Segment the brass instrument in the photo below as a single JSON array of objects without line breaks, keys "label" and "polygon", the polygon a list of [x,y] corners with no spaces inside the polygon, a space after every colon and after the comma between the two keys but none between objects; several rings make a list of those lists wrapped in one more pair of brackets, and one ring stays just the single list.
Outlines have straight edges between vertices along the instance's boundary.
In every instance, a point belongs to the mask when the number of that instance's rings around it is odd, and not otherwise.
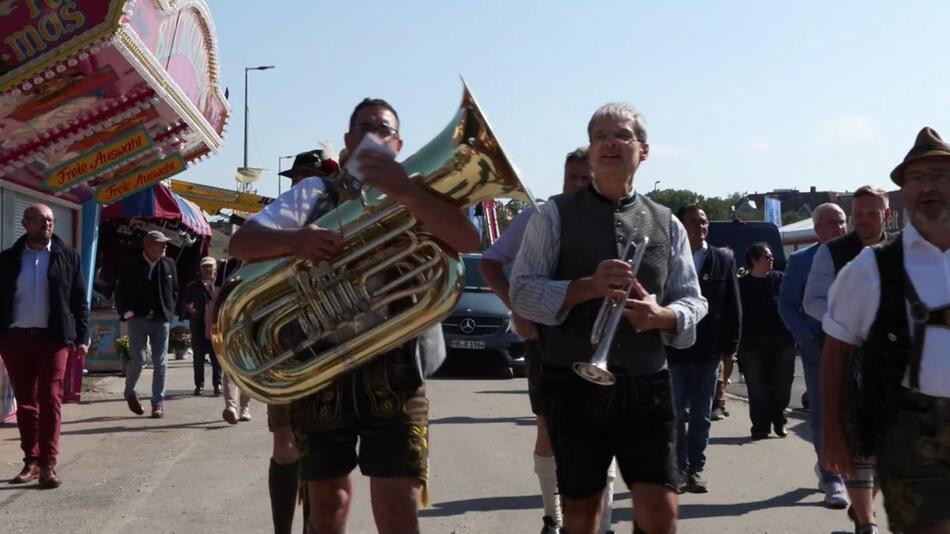
[{"label": "brass instrument", "polygon": [[[613,385],[616,381],[615,377],[607,368],[607,362],[610,349],[625,307],[625,301],[605,297],[595,321],[591,335],[590,342],[597,347],[590,362],[577,362],[572,365],[576,374],[588,381],[595,384],[605,386]],[[633,258],[629,260],[633,268],[634,275],[637,274],[649,241],[649,237],[644,237],[642,242],[636,245]],[[629,239],[620,257],[626,259],[633,244]],[[625,299],[629,294],[632,288],[632,283],[625,288]]]},{"label": "brass instrument", "polygon": [[[286,403],[318,391],[339,376],[400,345],[448,316],[460,296],[464,266],[454,251],[443,249],[421,226],[408,209],[375,189],[366,189],[359,198],[348,200],[315,221],[319,227],[341,229],[344,244],[334,258],[317,263],[289,258],[252,263],[235,273],[224,285],[215,304],[212,343],[223,368],[239,388],[252,397],[271,403]],[[467,86],[455,117],[442,132],[402,164],[410,178],[461,207],[492,198],[515,198],[531,203],[532,198],[505,155]]]}]

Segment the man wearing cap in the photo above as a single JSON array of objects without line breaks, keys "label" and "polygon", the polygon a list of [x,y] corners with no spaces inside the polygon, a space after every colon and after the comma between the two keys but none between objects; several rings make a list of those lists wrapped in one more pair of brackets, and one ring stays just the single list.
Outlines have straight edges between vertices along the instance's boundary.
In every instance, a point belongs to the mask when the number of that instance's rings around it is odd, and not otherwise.
[{"label": "man wearing cap", "polygon": [[[831,287],[823,327],[826,337],[821,360],[822,463],[837,474],[848,475],[854,472],[853,458],[858,455],[875,455],[890,528],[893,532],[950,533],[950,359],[946,358],[950,350],[950,149],[931,128],[923,128],[903,162],[890,175],[901,188],[908,217],[902,234],[891,242],[864,250],[841,270]],[[854,355],[862,379],[858,407],[845,414],[842,408],[847,381],[848,362]],[[854,428],[855,440],[846,438],[846,428]]]},{"label": "man wearing cap", "polygon": [[0,255],[0,356],[8,372],[18,406],[16,415],[21,447],[25,455],[23,469],[9,483],[24,483],[39,478],[40,487],[54,488],[62,484],[55,469],[59,445],[63,378],[69,349],[83,356],[88,348],[88,310],[85,280],[82,274],[79,254],[53,233],[54,215],[49,206],[35,203],[24,211],[22,223],[26,233]]},{"label": "man wearing cap", "polygon": [[144,413],[136,393],[136,386],[144,364],[147,343],[151,348],[153,371],[151,405],[153,418],[164,417],[164,401],[169,331],[169,324],[173,317],[179,291],[175,262],[163,255],[169,238],[158,230],[148,231],[143,240],[143,253],[125,259],[120,268],[115,298],[117,311],[121,320],[127,321],[130,346],[130,358],[126,370],[125,398],[131,411],[140,415]]},{"label": "man wearing cap", "polygon": [[201,278],[190,282],[185,288],[182,301],[182,317],[188,319],[192,342],[194,377],[195,389],[193,394],[199,397],[204,391],[204,365],[206,355],[210,357],[212,369],[212,379],[214,396],[220,395],[222,390],[222,371],[214,352],[210,339],[212,320],[212,303],[216,289],[214,283],[217,267],[216,259],[209,256],[203,258],[200,263]]}]

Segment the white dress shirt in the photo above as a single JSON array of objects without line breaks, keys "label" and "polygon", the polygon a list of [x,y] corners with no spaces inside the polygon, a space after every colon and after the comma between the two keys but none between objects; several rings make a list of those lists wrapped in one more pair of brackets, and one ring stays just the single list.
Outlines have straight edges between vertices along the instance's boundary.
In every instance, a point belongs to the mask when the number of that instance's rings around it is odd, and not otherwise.
[{"label": "white dress shirt", "polygon": [[821,321],[827,310],[829,290],[836,276],[833,260],[827,244],[821,243],[814,256],[807,280],[802,301],[802,306],[805,312],[815,319]]},{"label": "white dress shirt", "polygon": [[[571,280],[554,280],[550,278],[556,267],[560,251],[560,216],[555,202],[549,201],[540,207],[538,213],[530,219],[510,277],[511,286],[510,297],[516,312],[523,317],[538,323],[553,326],[561,324],[566,318],[571,309],[560,310]],[[671,217],[670,230],[671,249],[668,276],[664,289],[664,301],[659,304],[672,310],[676,316],[676,333],[661,332],[664,344],[677,348],[688,348],[695,342],[696,324],[707,314],[707,302],[701,294],[697,276],[685,229],[676,217]]]},{"label": "white dress shirt", "polygon": [[[877,313],[880,301],[880,276],[873,250],[865,248],[860,254],[840,271],[829,291],[828,308],[823,320],[823,329],[825,333],[851,345],[859,346],[866,340]],[[909,223],[904,227],[903,240],[904,265],[908,275],[923,303],[931,309],[938,309],[950,304],[950,250],[942,251],[922,237],[913,225]],[[950,328],[930,324],[926,329],[920,372],[920,391],[927,395],[950,398]],[[913,335],[913,329],[908,309],[908,320]],[[904,385],[909,384],[908,377],[904,376]]]},{"label": "white dress shirt", "polygon": [[45,247],[35,250],[25,243],[22,254],[20,272],[17,280],[14,301],[14,320],[11,326],[17,328],[48,328],[49,311],[49,303],[48,270],[50,258],[50,242]]},{"label": "white dress shirt", "polygon": [[148,279],[151,280],[154,272],[154,269],[159,260],[161,256],[160,256],[153,261],[149,259],[147,255],[143,251],[143,256],[149,267]]},{"label": "white dress shirt", "polygon": [[693,259],[696,272],[698,273],[701,271],[706,255],[708,248],[707,241],[703,240],[700,248],[692,252]]},{"label": "white dress shirt", "polygon": [[[285,192],[247,220],[272,229],[282,229],[299,228],[303,226],[310,214],[318,199],[326,193],[327,187],[324,181],[319,177],[311,177],[303,180],[289,190]],[[331,228],[335,231],[339,228]]]}]

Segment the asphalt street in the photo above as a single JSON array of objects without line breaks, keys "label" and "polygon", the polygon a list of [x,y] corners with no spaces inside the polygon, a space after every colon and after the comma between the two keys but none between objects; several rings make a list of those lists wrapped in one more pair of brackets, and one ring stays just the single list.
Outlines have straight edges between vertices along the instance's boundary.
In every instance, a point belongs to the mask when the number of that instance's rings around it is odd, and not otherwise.
[{"label": "asphalt street", "polygon": [[[155,420],[129,413],[121,396],[123,378],[107,376],[96,381],[97,392],[85,395],[83,403],[64,406],[59,471],[64,484],[57,490],[39,490],[35,485],[19,486],[0,483],[0,532],[154,533],[265,532],[271,531],[266,479],[271,444],[263,406],[252,404],[253,421],[232,426],[221,420],[222,398],[192,396],[191,361],[171,361],[168,378],[168,399],[165,419]],[[531,460],[534,431],[524,379],[455,377],[434,378],[427,383],[431,405],[431,506],[419,512],[424,533],[534,533],[540,529],[541,503]],[[812,469],[815,461],[802,411],[792,411],[789,437],[750,442],[747,405],[736,396],[728,401],[732,416],[713,425],[706,476],[711,490],[707,495],[681,495],[679,533],[811,533],[850,532],[851,526],[843,512],[823,509]],[[12,477],[22,465],[15,424],[0,425],[0,477]],[[349,533],[374,532],[366,480],[357,475]],[[630,532],[633,512],[627,489],[618,484],[614,518],[616,532]],[[152,374],[145,370],[138,391],[147,391]],[[741,383],[731,388],[741,394]],[[879,503],[881,523],[886,523]]]}]

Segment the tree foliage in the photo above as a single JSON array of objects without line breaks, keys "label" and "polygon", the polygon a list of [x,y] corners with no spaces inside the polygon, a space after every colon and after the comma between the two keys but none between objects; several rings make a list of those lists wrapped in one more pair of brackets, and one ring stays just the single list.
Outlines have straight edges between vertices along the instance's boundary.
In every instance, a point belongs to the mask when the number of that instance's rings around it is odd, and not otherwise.
[{"label": "tree foliage", "polygon": [[645,195],[672,210],[674,214],[682,207],[694,204],[699,205],[705,212],[709,220],[726,220],[730,218],[731,207],[747,194],[743,192],[736,192],[726,197],[707,197],[689,190],[673,189],[664,189],[650,192]]}]

